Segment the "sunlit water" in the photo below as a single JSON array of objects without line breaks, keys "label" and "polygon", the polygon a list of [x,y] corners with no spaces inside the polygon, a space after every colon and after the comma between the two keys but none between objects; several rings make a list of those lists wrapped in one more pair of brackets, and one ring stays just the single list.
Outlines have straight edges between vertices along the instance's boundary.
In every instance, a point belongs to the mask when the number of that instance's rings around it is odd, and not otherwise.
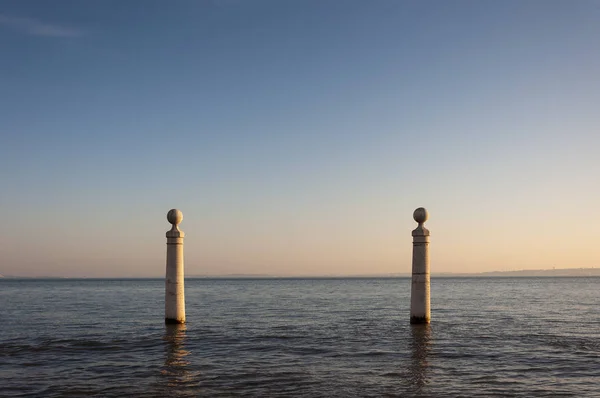
[{"label": "sunlit water", "polygon": [[410,327],[409,322],[410,279],[338,279],[186,280],[187,324],[183,327],[164,326],[164,282],[160,280],[0,280],[0,397],[131,396],[157,397],[174,396],[307,396],[311,397],[386,396],[600,396],[600,278],[515,278],[481,279],[432,279],[432,323],[430,327]]}]

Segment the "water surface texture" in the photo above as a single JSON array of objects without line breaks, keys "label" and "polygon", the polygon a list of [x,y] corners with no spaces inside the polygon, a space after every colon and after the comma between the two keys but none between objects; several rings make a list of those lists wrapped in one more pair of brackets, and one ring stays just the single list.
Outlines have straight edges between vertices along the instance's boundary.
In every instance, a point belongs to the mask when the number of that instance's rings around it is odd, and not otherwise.
[{"label": "water surface texture", "polygon": [[186,281],[187,325],[164,326],[164,280],[0,280],[0,397],[124,396],[170,397],[217,396],[305,396],[309,397],[388,396],[600,396],[600,278],[441,278],[432,280],[432,324],[428,326],[409,325],[410,279],[194,279]]}]

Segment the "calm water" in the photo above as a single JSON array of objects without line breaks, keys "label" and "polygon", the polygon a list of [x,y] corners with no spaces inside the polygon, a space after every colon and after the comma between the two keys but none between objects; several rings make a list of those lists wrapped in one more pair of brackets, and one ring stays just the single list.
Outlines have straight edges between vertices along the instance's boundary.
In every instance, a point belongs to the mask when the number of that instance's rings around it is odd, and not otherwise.
[{"label": "calm water", "polygon": [[186,280],[187,326],[167,328],[163,323],[163,280],[0,280],[0,396],[103,396],[311,396],[466,396],[600,396],[600,278],[518,278],[478,279],[432,279],[432,323],[430,327],[411,327],[408,323],[410,279]]}]

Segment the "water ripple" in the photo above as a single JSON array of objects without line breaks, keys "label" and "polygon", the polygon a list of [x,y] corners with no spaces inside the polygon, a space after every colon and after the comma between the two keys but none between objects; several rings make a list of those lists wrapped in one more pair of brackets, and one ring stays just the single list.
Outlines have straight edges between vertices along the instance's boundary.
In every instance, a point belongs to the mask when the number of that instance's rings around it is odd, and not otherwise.
[{"label": "water ripple", "polygon": [[[403,396],[600,396],[600,316],[593,310],[599,298],[599,279],[489,280],[450,279],[432,281],[433,324],[418,328],[407,324],[406,304],[409,300],[410,281],[401,279],[322,280],[187,280],[188,325],[164,327],[161,320],[163,281],[32,281],[2,284],[2,297],[16,297],[10,306],[0,305],[0,358],[0,397],[129,396],[159,397],[232,396],[358,397]],[[18,320],[27,319],[27,329]]]}]

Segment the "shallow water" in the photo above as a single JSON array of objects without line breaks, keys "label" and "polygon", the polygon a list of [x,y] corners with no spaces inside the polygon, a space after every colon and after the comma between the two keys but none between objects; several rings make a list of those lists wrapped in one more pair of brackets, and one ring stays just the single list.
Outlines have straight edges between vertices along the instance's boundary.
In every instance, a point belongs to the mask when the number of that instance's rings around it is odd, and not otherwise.
[{"label": "shallow water", "polygon": [[194,279],[186,281],[187,324],[181,327],[164,325],[164,282],[160,280],[0,280],[0,396],[103,396],[341,396],[581,396],[600,396],[600,315],[597,309],[600,296],[600,278],[433,278],[432,283],[432,324],[428,327],[409,325],[410,279]]}]

